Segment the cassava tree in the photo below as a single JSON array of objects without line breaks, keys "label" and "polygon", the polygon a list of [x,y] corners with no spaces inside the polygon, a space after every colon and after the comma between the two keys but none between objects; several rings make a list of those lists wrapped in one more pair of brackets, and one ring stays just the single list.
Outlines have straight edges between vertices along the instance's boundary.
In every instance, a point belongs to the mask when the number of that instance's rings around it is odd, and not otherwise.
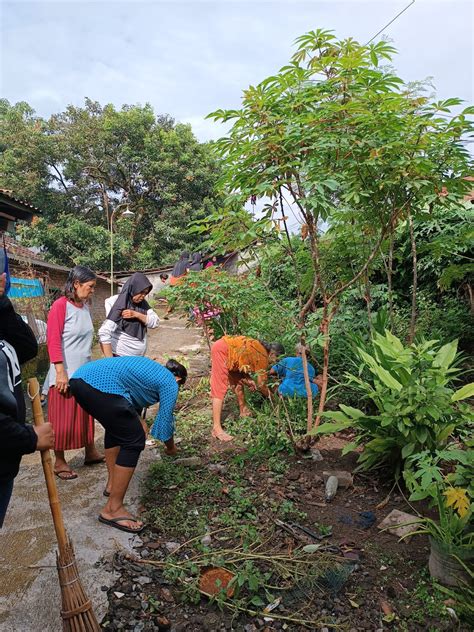
[{"label": "cassava tree", "polygon": [[[276,74],[244,91],[241,109],[216,111],[208,116],[217,121],[234,122],[229,134],[215,143],[215,150],[224,163],[220,184],[233,208],[229,217],[224,211],[211,215],[199,227],[220,248],[231,248],[243,243],[254,248],[277,234],[287,244],[288,256],[294,258],[288,223],[288,214],[293,213],[301,226],[309,252],[311,283],[306,295],[300,292],[297,318],[303,343],[308,335],[306,324],[308,313],[321,309],[320,331],[323,349],[323,378],[318,411],[314,424],[318,425],[326,401],[330,344],[330,323],[338,308],[341,295],[355,284],[366,279],[371,265],[385,247],[398,223],[428,208],[433,214],[446,203],[457,203],[468,186],[463,178],[469,173],[468,155],[462,144],[463,136],[472,128],[467,116],[474,110],[451,114],[449,109],[460,104],[456,98],[436,103],[423,96],[419,88],[406,84],[382,63],[391,61],[395,49],[382,41],[364,47],[352,39],[338,40],[330,31],[316,30],[297,38],[297,49],[289,63]],[[343,215],[346,237],[358,251],[351,273],[343,279],[324,261],[324,227]],[[234,208],[254,196],[263,198],[266,204],[259,218]]]}]

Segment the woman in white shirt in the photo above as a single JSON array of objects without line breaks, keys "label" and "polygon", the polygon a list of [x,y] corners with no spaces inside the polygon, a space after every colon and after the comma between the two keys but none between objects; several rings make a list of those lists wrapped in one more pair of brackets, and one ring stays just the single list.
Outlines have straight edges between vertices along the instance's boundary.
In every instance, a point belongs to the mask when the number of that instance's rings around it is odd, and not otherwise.
[{"label": "woman in white shirt", "polygon": [[132,275],[124,285],[120,294],[105,300],[105,308],[107,317],[98,332],[101,348],[105,357],[120,356],[144,356],[146,352],[147,340],[147,329],[156,328],[159,324],[159,317],[150,307],[145,299],[152,289],[152,283],[144,274],[137,272]]}]

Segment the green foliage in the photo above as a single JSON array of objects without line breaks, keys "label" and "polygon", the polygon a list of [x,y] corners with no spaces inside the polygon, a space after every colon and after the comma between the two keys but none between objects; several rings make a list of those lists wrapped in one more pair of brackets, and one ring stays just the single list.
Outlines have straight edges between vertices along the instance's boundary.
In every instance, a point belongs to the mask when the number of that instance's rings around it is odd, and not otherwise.
[{"label": "green foliage", "polygon": [[[234,123],[228,135],[215,143],[215,149],[225,163],[220,184],[228,195],[228,200],[245,201],[252,195],[272,199],[255,225],[260,227],[280,224],[281,193],[294,203],[300,220],[309,226],[320,219],[332,222],[345,207],[351,218],[348,224],[359,241],[369,244],[388,229],[388,220],[395,226],[407,209],[443,206],[451,201],[456,202],[469,185],[462,177],[468,173],[469,156],[461,141],[461,136],[471,130],[470,109],[453,116],[449,110],[460,104],[458,98],[433,103],[399,78],[382,61],[391,60],[395,50],[384,41],[365,47],[352,39],[338,40],[331,32],[319,29],[305,34],[296,40],[297,49],[288,65],[256,86],[251,86],[244,91],[241,108],[237,110],[218,110],[208,116],[215,120]],[[206,228],[221,245],[227,236],[229,246],[248,229],[246,224],[236,231],[225,233],[220,223],[227,215],[221,212],[221,217],[208,218]],[[447,186],[448,196],[437,195],[443,185]]]},{"label": "green foliage", "polygon": [[441,210],[434,216],[420,216],[415,222],[414,228],[420,254],[418,268],[421,280],[427,284],[435,278],[439,287],[445,291],[454,286],[460,286],[464,282],[472,282],[474,275],[473,247],[474,239],[474,207],[469,201],[462,205],[450,206]]},{"label": "green foliage", "polygon": [[[245,275],[231,275],[215,268],[209,268],[198,273],[191,273],[186,276],[182,284],[169,289],[166,295],[171,305],[180,309],[187,313],[196,307],[202,312],[206,311],[210,305],[221,310],[219,317],[205,321],[215,338],[225,335],[241,334],[256,338],[264,338],[268,340],[277,340],[291,346],[296,340],[296,329],[292,321],[294,306],[291,301],[279,300],[273,293],[268,291],[261,279],[251,272]],[[275,320],[275,309],[279,312],[280,318]]]},{"label": "green foliage", "polygon": [[[321,425],[316,432],[320,434],[332,433],[347,428],[356,428],[357,434],[354,445],[364,445],[364,450],[359,459],[359,469],[369,469],[383,465],[388,465],[398,472],[407,458],[424,450],[433,451],[446,444],[450,436],[457,432],[473,417],[468,405],[455,403],[456,393],[450,384],[459,372],[456,365],[460,362],[456,352],[457,343],[453,342],[440,346],[435,340],[404,346],[398,338],[386,331],[384,335],[375,333],[371,347],[358,346],[355,351],[361,362],[359,375],[348,374],[348,383],[361,392],[368,401],[370,413],[342,404],[339,411],[323,413],[332,421]],[[365,368],[371,373],[370,379],[364,379],[360,376]],[[352,443],[345,451],[353,448]]]},{"label": "green foliage", "polygon": [[[422,519],[419,528],[420,532],[428,533],[431,537],[449,547],[463,547],[474,552],[473,492],[474,480],[474,457],[471,452],[453,448],[434,452],[424,451],[412,456],[407,459],[404,475],[405,482],[411,494],[410,500],[422,500],[426,498],[430,499],[431,505],[436,507],[438,515],[437,521],[427,517]],[[463,482],[467,487],[460,487]]]},{"label": "green foliage", "polygon": [[[149,505],[149,521],[152,526],[161,532],[190,536],[205,532],[206,527],[209,523],[209,517],[214,508],[213,497],[220,493],[220,484],[218,478],[210,473],[205,476],[192,471],[187,467],[174,464],[171,459],[163,459],[152,464],[147,477],[143,500]],[[169,493],[172,500],[166,503],[166,513],[163,509],[163,497]]]},{"label": "green foliage", "polygon": [[199,241],[185,230],[191,220],[203,217],[216,208],[219,200],[213,189],[219,169],[207,145],[198,143],[188,125],[175,124],[171,117],[155,115],[151,106],[123,106],[120,110],[86,99],[84,107],[69,106],[64,112],[54,115],[48,121],[38,118],[27,104],[10,105],[6,100],[0,101],[0,184],[41,208],[45,214],[33,227],[25,226],[21,234],[26,244],[45,247],[45,254],[54,262],[69,265],[83,262],[96,269],[108,269],[109,238],[108,232],[112,212],[127,199],[134,216],[131,220],[122,220],[118,211],[113,225],[116,235],[116,267],[123,269],[149,268],[164,262],[171,262],[183,248],[193,248]]}]

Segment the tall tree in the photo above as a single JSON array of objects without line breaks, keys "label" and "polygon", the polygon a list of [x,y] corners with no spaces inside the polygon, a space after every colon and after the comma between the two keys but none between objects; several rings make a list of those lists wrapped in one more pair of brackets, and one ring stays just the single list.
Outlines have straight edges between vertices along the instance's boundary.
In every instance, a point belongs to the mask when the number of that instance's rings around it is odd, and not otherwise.
[{"label": "tall tree", "polygon": [[[329,31],[317,30],[297,38],[297,50],[290,62],[275,75],[244,91],[241,110],[217,110],[210,116],[216,120],[233,123],[229,135],[216,143],[216,150],[224,162],[223,178],[219,181],[231,200],[243,202],[253,196],[270,197],[263,216],[256,224],[262,228],[279,217],[284,235],[288,235],[285,216],[290,206],[306,229],[313,277],[311,289],[301,302],[298,318],[303,340],[309,335],[304,326],[311,310],[321,309],[321,334],[324,340],[323,382],[316,425],[324,408],[328,373],[331,322],[343,292],[367,276],[368,270],[399,222],[429,206],[433,211],[450,201],[455,205],[467,187],[463,177],[469,174],[468,156],[462,144],[462,136],[473,127],[467,117],[472,108],[453,116],[449,110],[461,102],[456,99],[433,103],[380,64],[391,61],[394,49],[385,42],[363,46],[351,39],[339,40]],[[335,278],[324,264],[321,240],[321,222],[331,222],[343,209],[347,220],[354,228],[355,239],[364,243],[363,257],[348,279]],[[225,244],[221,212],[204,224],[203,230],[214,232],[216,243]],[[449,195],[439,195],[444,186]],[[234,234],[231,239],[242,239]]]},{"label": "tall tree", "polygon": [[[206,144],[199,144],[188,125],[176,124],[169,116],[156,116],[150,106],[123,106],[119,111],[112,105],[103,106],[87,99],[84,107],[69,106],[64,112],[52,116],[48,122],[38,119],[26,104],[10,105],[3,101],[0,135],[0,183],[15,190],[18,195],[23,195],[43,208],[46,214],[32,229],[25,227],[22,235],[28,243],[44,247],[48,256],[57,262],[68,264],[89,262],[92,267],[106,270],[108,266],[108,231],[113,211],[126,202],[134,213],[133,219],[122,220],[118,211],[114,220],[116,235],[116,265],[123,268],[151,267],[172,260],[181,249],[198,244],[197,238],[186,233],[189,222],[215,210],[219,201],[213,190],[218,173],[217,163]],[[17,175],[22,171],[31,174],[31,184]],[[22,132],[21,137],[15,132],[19,126]]]}]

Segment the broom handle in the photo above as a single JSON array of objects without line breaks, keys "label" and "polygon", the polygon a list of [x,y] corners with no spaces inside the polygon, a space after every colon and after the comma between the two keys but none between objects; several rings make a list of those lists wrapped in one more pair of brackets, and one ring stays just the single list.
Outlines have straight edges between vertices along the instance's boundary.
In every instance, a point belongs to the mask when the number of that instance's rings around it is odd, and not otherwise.
[{"label": "broom handle", "polygon": [[[41,458],[48,494],[50,507],[59,548],[60,556],[66,552],[67,536],[64,524],[53,468],[50,450],[41,450]],[[39,384],[37,378],[29,378],[28,383],[29,394],[33,393],[32,404],[34,424],[37,427],[44,423],[44,418],[40,398],[39,389]]]}]

